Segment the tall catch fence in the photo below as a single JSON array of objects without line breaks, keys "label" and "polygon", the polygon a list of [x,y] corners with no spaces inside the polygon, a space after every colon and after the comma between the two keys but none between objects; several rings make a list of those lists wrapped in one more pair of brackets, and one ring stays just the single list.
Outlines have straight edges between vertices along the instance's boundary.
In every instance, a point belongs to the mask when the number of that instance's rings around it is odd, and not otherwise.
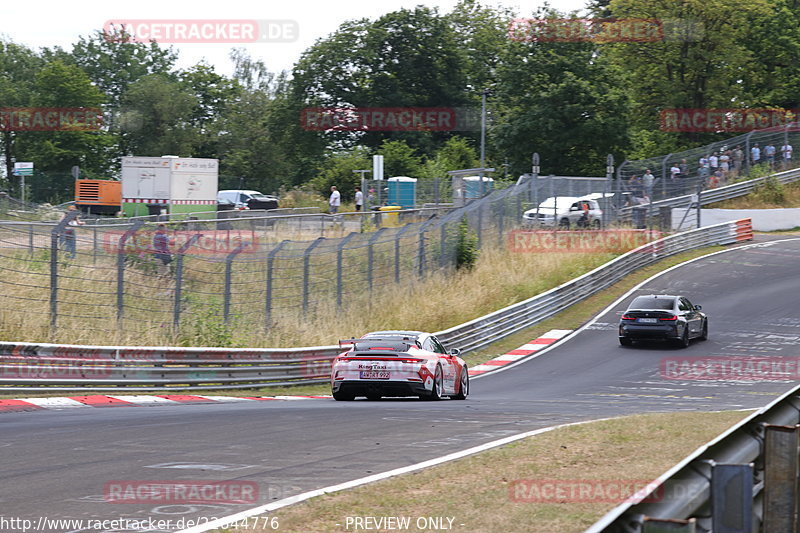
[{"label": "tall catch fence", "polygon": [[178,333],[186,329],[241,327],[263,332],[281,320],[300,320],[312,313],[336,313],[383,287],[403,287],[436,272],[447,271],[456,268],[459,248],[471,234],[479,247],[504,245],[509,232],[522,224],[522,214],[543,191],[531,179],[497,191],[457,209],[447,207],[400,211],[345,214],[280,215],[227,219],[153,222],[138,219],[132,223],[70,225],[68,218],[57,224],[0,222],[0,300],[5,326],[28,332],[49,320],[52,330],[126,332],[134,334],[156,331]]}]

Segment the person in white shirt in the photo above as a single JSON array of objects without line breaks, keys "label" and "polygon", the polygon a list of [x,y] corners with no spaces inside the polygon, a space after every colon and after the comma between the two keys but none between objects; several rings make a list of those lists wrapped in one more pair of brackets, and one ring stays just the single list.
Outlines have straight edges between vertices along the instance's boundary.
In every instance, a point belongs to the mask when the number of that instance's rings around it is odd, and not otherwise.
[{"label": "person in white shirt", "polygon": [[363,206],[363,193],[360,188],[361,187],[356,187],[355,190],[355,207],[356,211],[361,211]]},{"label": "person in white shirt", "polygon": [[760,161],[761,151],[758,144],[755,144],[751,149],[751,164],[754,165],[758,164]]},{"label": "person in white shirt", "polygon": [[339,192],[336,186],[331,186],[331,194],[329,198],[329,210],[330,214],[336,214],[340,205],[341,201],[341,197]]},{"label": "person in white shirt", "polygon": [[781,147],[782,160],[784,168],[786,168],[791,160],[792,156],[792,150],[793,150],[792,146],[787,143]]}]

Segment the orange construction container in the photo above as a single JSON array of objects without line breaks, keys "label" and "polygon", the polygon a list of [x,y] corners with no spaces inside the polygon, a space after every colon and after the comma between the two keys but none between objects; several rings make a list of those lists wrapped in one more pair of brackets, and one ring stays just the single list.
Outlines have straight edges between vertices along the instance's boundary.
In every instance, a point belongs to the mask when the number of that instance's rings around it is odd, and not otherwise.
[{"label": "orange construction container", "polygon": [[116,214],[121,208],[121,182],[116,180],[96,179],[79,179],[75,181],[75,204],[84,212],[100,214]]}]

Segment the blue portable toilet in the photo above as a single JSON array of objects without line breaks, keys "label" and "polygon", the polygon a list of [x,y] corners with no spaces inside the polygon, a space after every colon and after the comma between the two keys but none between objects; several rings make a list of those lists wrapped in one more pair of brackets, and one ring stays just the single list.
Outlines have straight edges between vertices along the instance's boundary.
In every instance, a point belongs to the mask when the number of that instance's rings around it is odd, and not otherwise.
[{"label": "blue portable toilet", "polygon": [[490,193],[493,189],[493,179],[487,176],[483,176],[482,181],[480,176],[468,176],[463,178],[464,184],[464,195],[466,199],[477,199]]},{"label": "blue portable toilet", "polygon": [[393,177],[388,179],[388,193],[387,204],[390,205],[400,206],[406,208],[414,208],[416,204],[416,191],[417,179],[404,176]]}]

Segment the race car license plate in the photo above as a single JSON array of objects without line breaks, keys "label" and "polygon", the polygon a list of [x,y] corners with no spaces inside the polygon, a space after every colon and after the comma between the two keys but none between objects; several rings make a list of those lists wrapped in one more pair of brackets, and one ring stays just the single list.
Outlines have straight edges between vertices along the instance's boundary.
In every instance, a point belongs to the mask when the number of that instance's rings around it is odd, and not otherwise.
[{"label": "race car license plate", "polygon": [[360,379],[389,379],[390,375],[389,371],[360,371]]},{"label": "race car license plate", "polygon": [[658,319],[654,318],[640,318],[639,317],[638,322],[645,323],[657,323],[658,321]]}]

